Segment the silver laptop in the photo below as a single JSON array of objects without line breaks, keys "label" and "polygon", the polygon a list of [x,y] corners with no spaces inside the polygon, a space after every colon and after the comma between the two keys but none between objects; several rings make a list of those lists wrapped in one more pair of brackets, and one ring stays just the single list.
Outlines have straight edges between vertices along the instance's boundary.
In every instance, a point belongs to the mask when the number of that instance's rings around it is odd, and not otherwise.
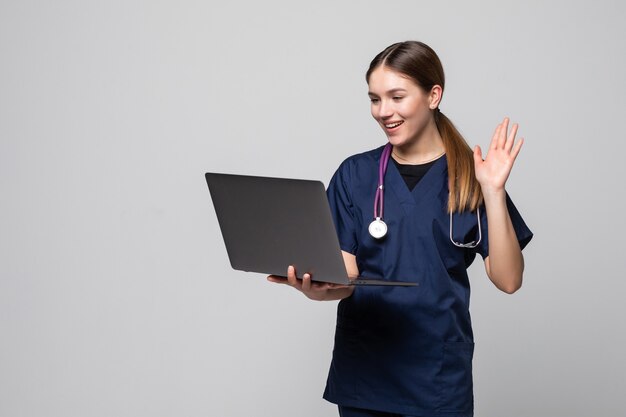
[{"label": "silver laptop", "polygon": [[313,281],[352,285],[417,286],[415,282],[363,278],[349,279],[346,270],[329,206],[324,186],[320,181],[212,173],[206,173],[205,176],[231,265],[236,270],[284,276],[289,265],[293,265],[300,277],[305,273],[310,273]]}]

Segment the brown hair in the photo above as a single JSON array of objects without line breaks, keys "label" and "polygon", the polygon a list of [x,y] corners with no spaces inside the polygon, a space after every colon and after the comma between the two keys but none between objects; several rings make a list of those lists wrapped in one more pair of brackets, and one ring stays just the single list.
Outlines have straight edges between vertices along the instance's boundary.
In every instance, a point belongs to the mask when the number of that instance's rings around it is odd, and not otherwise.
[{"label": "brown hair", "polygon": [[[468,209],[473,212],[481,204],[483,199],[480,185],[475,176],[474,169],[473,151],[451,121],[437,108],[434,115],[437,128],[443,140],[447,158],[449,187],[448,212],[462,212]],[[371,73],[377,68],[382,65],[411,78],[425,93],[429,93],[434,85],[440,85],[442,89],[442,96],[445,83],[445,78],[443,68],[440,60],[436,53],[427,45],[418,41],[406,41],[393,44],[382,51],[373,59],[366,74],[366,80],[368,84]]]}]

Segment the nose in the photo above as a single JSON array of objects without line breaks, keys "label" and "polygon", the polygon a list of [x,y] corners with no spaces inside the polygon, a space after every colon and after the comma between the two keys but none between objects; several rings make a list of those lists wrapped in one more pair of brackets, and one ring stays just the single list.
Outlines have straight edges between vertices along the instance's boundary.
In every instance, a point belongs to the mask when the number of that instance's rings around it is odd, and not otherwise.
[{"label": "nose", "polygon": [[378,114],[379,118],[384,119],[389,119],[393,114],[393,108],[392,103],[391,103],[387,100],[381,99],[378,110]]}]

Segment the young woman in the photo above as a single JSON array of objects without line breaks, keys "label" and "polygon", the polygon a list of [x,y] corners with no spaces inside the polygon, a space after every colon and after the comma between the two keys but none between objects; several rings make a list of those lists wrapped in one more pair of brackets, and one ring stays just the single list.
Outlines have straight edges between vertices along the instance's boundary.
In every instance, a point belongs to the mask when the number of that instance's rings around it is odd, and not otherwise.
[{"label": "young woman", "polygon": [[324,398],[339,405],[340,416],[473,416],[472,362],[474,345],[469,309],[470,285],[466,271],[478,252],[483,257],[488,278],[503,292],[512,293],[521,287],[524,263],[521,251],[533,237],[505,190],[505,184],[524,139],[514,140],[519,125],[514,124],[509,134],[509,119],[505,118],[496,128],[484,160],[479,146],[471,149],[449,119],[439,109],[445,85],[443,68],[437,54],[423,42],[409,41],[391,45],[374,58],[366,74],[372,115],[387,135],[388,143],[378,148],[349,157],[338,167],[327,191],[348,275],[419,282],[417,287],[354,287],[312,282],[308,273],[298,279],[293,267],[288,267],[288,278],[269,276],[269,281],[288,284],[315,300],[339,300],[334,351]]}]

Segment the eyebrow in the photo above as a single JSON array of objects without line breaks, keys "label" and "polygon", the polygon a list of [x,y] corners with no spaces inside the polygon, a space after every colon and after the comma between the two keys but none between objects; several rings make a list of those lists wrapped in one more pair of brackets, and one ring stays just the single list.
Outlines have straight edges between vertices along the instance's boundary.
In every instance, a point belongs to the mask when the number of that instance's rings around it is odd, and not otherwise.
[{"label": "eyebrow", "polygon": [[[408,91],[402,88],[394,88],[389,90],[385,93],[391,93],[400,92],[404,92]],[[370,91],[368,91],[368,95],[371,96],[377,96],[376,94]]]}]

